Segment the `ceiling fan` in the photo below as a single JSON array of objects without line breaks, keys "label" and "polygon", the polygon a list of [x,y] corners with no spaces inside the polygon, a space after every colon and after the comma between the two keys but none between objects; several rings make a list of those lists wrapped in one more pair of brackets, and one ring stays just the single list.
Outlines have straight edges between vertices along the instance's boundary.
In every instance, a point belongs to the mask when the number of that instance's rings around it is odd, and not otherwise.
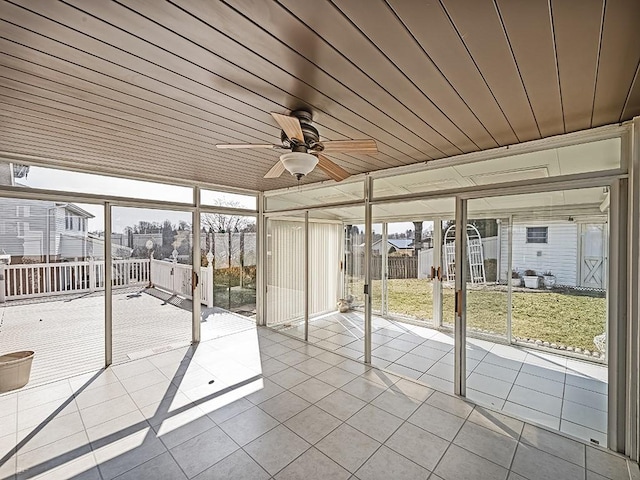
[{"label": "ceiling fan", "polygon": [[342,181],[351,175],[347,171],[326,157],[323,153],[363,153],[368,154],[377,153],[377,145],[373,139],[355,140],[320,141],[319,133],[312,123],[312,116],[310,112],[303,110],[295,110],[289,116],[271,112],[271,115],[281,128],[281,144],[217,144],[216,147],[222,149],[264,148],[290,150],[291,151],[280,156],[279,161],[265,174],[263,178],[278,178],[286,169],[299,180],[304,176],[308,174],[317,166],[335,181]]}]

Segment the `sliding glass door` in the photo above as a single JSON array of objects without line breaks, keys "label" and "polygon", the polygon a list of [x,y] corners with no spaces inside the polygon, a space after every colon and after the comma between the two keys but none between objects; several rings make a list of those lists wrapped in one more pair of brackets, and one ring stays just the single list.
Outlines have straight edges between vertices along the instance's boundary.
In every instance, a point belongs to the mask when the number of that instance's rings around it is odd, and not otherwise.
[{"label": "sliding glass door", "polygon": [[607,441],[608,371],[606,363],[607,341],[607,255],[608,233],[607,189],[602,187],[490,197],[468,200],[467,240],[466,273],[466,396],[474,401],[556,430],[603,445]]},{"label": "sliding glass door", "polygon": [[112,225],[111,233],[112,285],[113,362],[118,363],[189,345],[192,339],[192,311],[193,301],[201,301],[192,297],[192,214],[188,212],[114,206],[111,211]]}]

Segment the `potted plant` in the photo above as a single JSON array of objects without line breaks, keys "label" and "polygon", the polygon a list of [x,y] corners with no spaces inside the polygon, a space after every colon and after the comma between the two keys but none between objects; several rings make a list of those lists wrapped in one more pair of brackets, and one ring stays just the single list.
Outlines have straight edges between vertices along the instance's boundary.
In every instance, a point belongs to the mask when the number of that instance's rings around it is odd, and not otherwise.
[{"label": "potted plant", "polygon": [[540,278],[534,270],[529,269],[524,272],[524,283],[526,288],[536,289],[540,287],[540,281],[539,283]]},{"label": "potted plant", "polygon": [[518,274],[517,270],[512,270],[511,281],[511,285],[514,287],[520,287],[522,283],[522,280],[519,273]]},{"label": "potted plant", "polygon": [[546,271],[543,275],[543,279],[545,288],[548,289],[552,289],[556,283],[556,277],[553,275],[551,271]]}]

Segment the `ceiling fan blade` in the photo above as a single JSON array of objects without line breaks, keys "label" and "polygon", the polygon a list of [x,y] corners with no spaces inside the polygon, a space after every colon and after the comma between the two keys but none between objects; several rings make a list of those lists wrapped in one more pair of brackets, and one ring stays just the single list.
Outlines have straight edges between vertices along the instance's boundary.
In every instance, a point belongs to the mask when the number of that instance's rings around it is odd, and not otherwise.
[{"label": "ceiling fan blade", "polygon": [[289,139],[295,139],[303,143],[304,143],[304,136],[301,127],[299,119],[295,117],[280,114],[272,112],[271,113],[272,116],[285,133]]},{"label": "ceiling fan blade", "polygon": [[377,153],[378,151],[377,146],[375,141],[370,139],[363,140],[342,140],[321,142],[324,147],[324,152],[343,152],[366,153]]},{"label": "ceiling fan blade", "polygon": [[271,149],[276,148],[276,145],[270,144],[216,144],[216,147],[220,149],[235,149],[258,148],[269,148]]},{"label": "ceiling fan blade", "polygon": [[335,163],[323,155],[317,154],[318,162],[318,167],[330,177],[335,181],[340,182],[352,175]]},{"label": "ceiling fan blade", "polygon": [[283,172],[285,171],[285,167],[283,163],[279,160],[278,161],[264,176],[264,178],[276,178],[280,177]]}]

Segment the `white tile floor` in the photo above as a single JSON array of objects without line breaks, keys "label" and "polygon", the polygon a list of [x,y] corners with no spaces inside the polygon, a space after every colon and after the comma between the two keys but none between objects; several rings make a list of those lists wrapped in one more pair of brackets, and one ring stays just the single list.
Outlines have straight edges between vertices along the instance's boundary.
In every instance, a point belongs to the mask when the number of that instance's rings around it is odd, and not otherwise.
[{"label": "white tile floor", "polygon": [[[500,344],[469,338],[467,349],[467,396],[475,402],[587,441],[594,440],[606,446],[607,398],[607,373],[606,366],[539,351]],[[453,335],[429,328],[373,317],[372,352],[373,364],[388,371],[417,380],[433,388],[453,394]],[[309,341],[313,344],[359,360],[363,360],[363,319],[361,313],[352,312],[345,314],[332,314],[311,320],[309,330]],[[303,326],[279,327],[283,332],[303,339]]]},{"label": "white tile floor", "polygon": [[637,465],[606,451],[474,405],[414,382],[263,328],[254,329],[202,343],[196,348],[184,348],[123,364],[102,371],[0,396],[0,479],[50,478],[55,479],[270,479],[457,479],[611,479],[640,478]]}]

